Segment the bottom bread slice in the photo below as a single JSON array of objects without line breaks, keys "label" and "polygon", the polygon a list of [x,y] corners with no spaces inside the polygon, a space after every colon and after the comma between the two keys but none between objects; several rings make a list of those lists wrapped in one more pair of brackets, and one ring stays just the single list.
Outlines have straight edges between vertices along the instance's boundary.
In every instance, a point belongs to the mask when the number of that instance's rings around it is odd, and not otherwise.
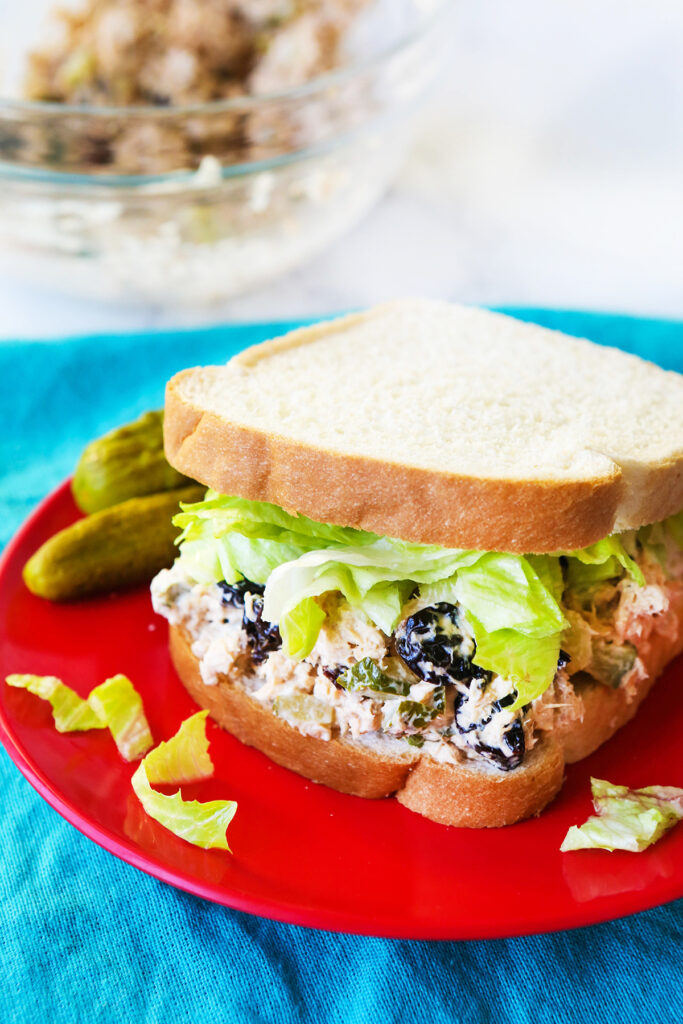
[{"label": "bottom bread slice", "polygon": [[394,795],[403,805],[440,823],[468,827],[498,827],[539,813],[561,789],[565,763],[573,763],[589,755],[631,719],[668,663],[683,650],[683,583],[669,584],[669,604],[666,613],[655,617],[649,636],[639,644],[638,657],[643,669],[637,681],[613,690],[580,673],[573,678],[575,700],[553,712],[552,726],[541,732],[520,768],[504,773],[481,762],[442,763],[391,738],[379,744],[345,738],[321,739],[304,735],[246,692],[239,680],[220,675],[217,685],[204,684],[190,637],[181,625],[170,626],[169,637],[171,657],[183,684],[200,706],[209,710],[213,719],[241,741],[262,751],[273,761],[312,780],[350,794],[373,799]]}]

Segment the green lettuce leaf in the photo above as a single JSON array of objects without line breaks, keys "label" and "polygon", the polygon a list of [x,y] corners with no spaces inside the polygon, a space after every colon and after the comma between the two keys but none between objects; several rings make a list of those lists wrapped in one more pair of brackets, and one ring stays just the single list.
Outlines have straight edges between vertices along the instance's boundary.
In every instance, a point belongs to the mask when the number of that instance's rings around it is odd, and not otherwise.
[{"label": "green lettuce leaf", "polygon": [[646,581],[641,569],[627,551],[623,541],[619,535],[613,535],[583,549],[563,553],[569,560],[567,581],[568,585],[580,588],[620,574],[624,569],[638,585],[644,586]]},{"label": "green lettuce leaf", "polygon": [[[265,585],[264,618],[279,625],[285,652],[295,658],[307,657],[315,644],[324,616],[317,599],[328,592],[337,592],[388,635],[399,622],[403,607],[418,585],[422,600],[458,602],[462,604],[478,645],[476,663],[514,681],[518,689],[518,706],[539,696],[554,678],[562,633],[569,624],[562,610],[562,595],[565,585],[560,554],[523,556],[496,552],[465,551],[407,542],[355,529],[334,526],[291,514],[272,504],[224,496],[208,491],[205,501],[184,507],[173,522],[184,530],[180,539],[180,559],[191,578],[203,584],[224,579],[231,583],[243,577]],[[564,553],[571,586],[584,586],[628,572],[640,584],[645,580],[622,540],[616,535],[580,551]]]},{"label": "green lettuce leaf", "polygon": [[313,598],[307,596],[293,608],[283,614],[279,625],[284,641],[286,651],[291,658],[304,659],[312,650],[318,637],[322,623],[325,618],[325,613]]},{"label": "green lettuce leaf", "polygon": [[501,629],[488,632],[471,614],[467,614],[477,645],[474,663],[513,682],[518,695],[510,710],[517,710],[543,693],[552,682],[556,673],[560,649],[561,633],[552,633],[545,637],[531,637],[512,629]]},{"label": "green lettuce leaf", "polygon": [[610,580],[615,580],[623,575],[623,568],[620,563],[615,557],[611,556],[601,563],[583,563],[579,559],[571,558],[567,561],[566,580],[567,588],[577,592],[586,592],[591,591],[600,584]]},{"label": "green lettuce leaf", "polygon": [[544,587],[554,598],[557,604],[560,604],[565,587],[565,582],[561,565],[559,558],[551,555],[526,555],[525,560],[538,577]]},{"label": "green lettuce leaf", "polygon": [[79,697],[77,693],[56,677],[25,674],[11,674],[5,678],[8,685],[26,690],[50,703],[55,727],[59,733],[104,728],[105,724],[87,701]]},{"label": "green lettuce leaf", "polygon": [[145,769],[148,780],[151,784],[160,783],[178,783],[198,781],[213,776],[214,768],[209,753],[209,745],[206,733],[206,720],[209,712],[205,710],[197,713],[184,720],[172,739],[160,742],[145,758]]},{"label": "green lettuce leaf", "polygon": [[410,544],[383,538],[359,547],[333,548],[310,551],[295,560],[278,566],[267,579],[263,616],[270,621],[279,623],[285,649],[290,654],[298,644],[289,638],[287,615],[306,599],[334,591],[341,593],[352,606],[361,609],[383,632],[391,633],[400,618],[401,608],[415,583],[428,582],[451,576],[455,569],[481,557],[480,553],[462,552],[430,546]]},{"label": "green lettuce leaf", "polygon": [[566,627],[567,623],[553,593],[546,586],[529,561],[522,556],[492,552],[484,554],[474,563],[461,569],[457,575],[455,592],[467,615],[475,619],[490,633],[501,630],[513,630],[526,636],[542,638],[559,633]]},{"label": "green lettuce leaf", "polygon": [[119,673],[93,689],[88,696],[88,704],[98,717],[101,723],[108,727],[120,753],[128,761],[136,760],[147,752],[153,744],[153,738],[145,714],[141,698],[128,678]]},{"label": "green lettuce leaf", "polygon": [[683,788],[652,786],[637,790],[592,778],[591,783],[593,802],[598,815],[589,818],[583,825],[570,827],[560,849],[564,852],[587,848],[640,852],[654,843],[683,817]]},{"label": "green lettuce leaf", "polygon": [[672,558],[676,564],[680,562],[680,553],[683,549],[683,511],[660,522],[644,526],[637,531],[637,538],[645,553],[658,562],[666,574],[670,575]]},{"label": "green lettuce leaf", "polygon": [[460,602],[477,644],[474,660],[477,665],[513,681],[517,690],[514,711],[538,696],[551,684],[557,670],[561,635],[568,624],[557,601],[563,585],[559,561],[548,556],[523,557],[488,552],[448,580],[420,587],[420,596],[431,603]]},{"label": "green lettuce leaf", "polygon": [[303,516],[293,515],[273,504],[220,495],[209,489],[203,502],[181,505],[182,511],[174,517],[173,523],[183,530],[177,542],[181,546],[180,557],[189,574],[201,582],[215,582],[224,579],[231,584],[243,576],[256,583],[265,583],[272,571],[280,564],[297,559],[306,552],[324,547],[358,546],[378,539],[376,535],[353,529],[318,523]]},{"label": "green lettuce leaf", "polygon": [[236,801],[218,800],[205,802],[184,800],[179,791],[169,796],[153,789],[151,783],[175,784],[213,775],[213,765],[209,755],[205,726],[207,711],[197,713],[183,723],[174,737],[162,743],[143,759],[132,777],[132,786],[146,813],[174,834],[203,849],[215,848],[230,850],[225,833],[237,809]]}]

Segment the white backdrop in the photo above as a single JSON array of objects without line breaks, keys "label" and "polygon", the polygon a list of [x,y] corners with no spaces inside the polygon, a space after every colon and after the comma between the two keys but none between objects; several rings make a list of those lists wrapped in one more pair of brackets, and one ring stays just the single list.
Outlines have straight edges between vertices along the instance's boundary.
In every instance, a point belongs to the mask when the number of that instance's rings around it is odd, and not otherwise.
[{"label": "white backdrop", "polygon": [[80,331],[111,330],[209,321],[313,314],[368,304],[393,295],[422,293],[475,302],[556,305],[683,317],[683,2],[676,0],[461,0],[450,70],[425,111],[416,139],[393,191],[366,221],[314,264],[223,307],[201,312],[103,306],[53,295],[48,291],[0,277],[0,336],[50,336]]}]

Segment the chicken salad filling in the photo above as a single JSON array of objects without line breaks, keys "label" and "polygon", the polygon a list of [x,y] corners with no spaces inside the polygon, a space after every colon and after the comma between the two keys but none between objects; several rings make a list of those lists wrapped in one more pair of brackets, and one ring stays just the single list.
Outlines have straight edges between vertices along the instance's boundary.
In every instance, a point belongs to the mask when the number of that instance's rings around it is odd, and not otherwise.
[{"label": "chicken salad filling", "polygon": [[551,728],[554,715],[572,708],[578,701],[572,681],[579,673],[607,686],[633,689],[646,671],[639,654],[655,634],[678,628],[672,609],[673,596],[683,585],[683,553],[667,541],[656,548],[637,544],[632,549],[642,576],[637,582],[618,561],[592,567],[590,572],[575,573],[567,560],[559,559],[563,577],[561,602],[566,624],[551,683],[541,693],[519,706],[519,683],[477,663],[477,642],[467,613],[458,600],[434,600],[433,586],[409,585],[394,629],[381,629],[362,607],[354,606],[340,591],[332,589],[312,598],[319,611],[319,632],[304,658],[292,656],[285,648],[279,626],[264,617],[266,586],[243,578],[235,582],[198,582],[187,560],[179,559],[173,568],[160,573],[151,586],[155,610],[188,633],[205,684],[214,685],[225,675],[304,735],[326,740],[339,737],[365,742],[386,738],[445,762],[474,760],[497,772],[519,768],[541,729]]}]

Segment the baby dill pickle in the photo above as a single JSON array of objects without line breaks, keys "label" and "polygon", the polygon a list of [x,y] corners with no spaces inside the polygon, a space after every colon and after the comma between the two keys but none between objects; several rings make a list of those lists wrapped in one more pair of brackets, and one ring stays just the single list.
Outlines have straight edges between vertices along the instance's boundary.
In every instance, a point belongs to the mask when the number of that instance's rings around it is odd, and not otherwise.
[{"label": "baby dill pickle", "polygon": [[150,581],[157,572],[171,565],[177,553],[174,541],[179,532],[170,519],[178,509],[179,502],[195,502],[203,498],[204,488],[195,485],[144,497],[135,497],[80,520],[50,538],[31,557],[24,566],[23,577],[27,587],[34,594],[52,601],[66,601],[117,590]]},{"label": "baby dill pickle", "polygon": [[92,513],[135,497],[176,489],[192,482],[170,466],[165,457],[163,446],[163,411],[152,411],[144,414],[137,420],[114,430],[88,444],[81,455],[73,476],[72,491],[75,502],[83,512]]}]

